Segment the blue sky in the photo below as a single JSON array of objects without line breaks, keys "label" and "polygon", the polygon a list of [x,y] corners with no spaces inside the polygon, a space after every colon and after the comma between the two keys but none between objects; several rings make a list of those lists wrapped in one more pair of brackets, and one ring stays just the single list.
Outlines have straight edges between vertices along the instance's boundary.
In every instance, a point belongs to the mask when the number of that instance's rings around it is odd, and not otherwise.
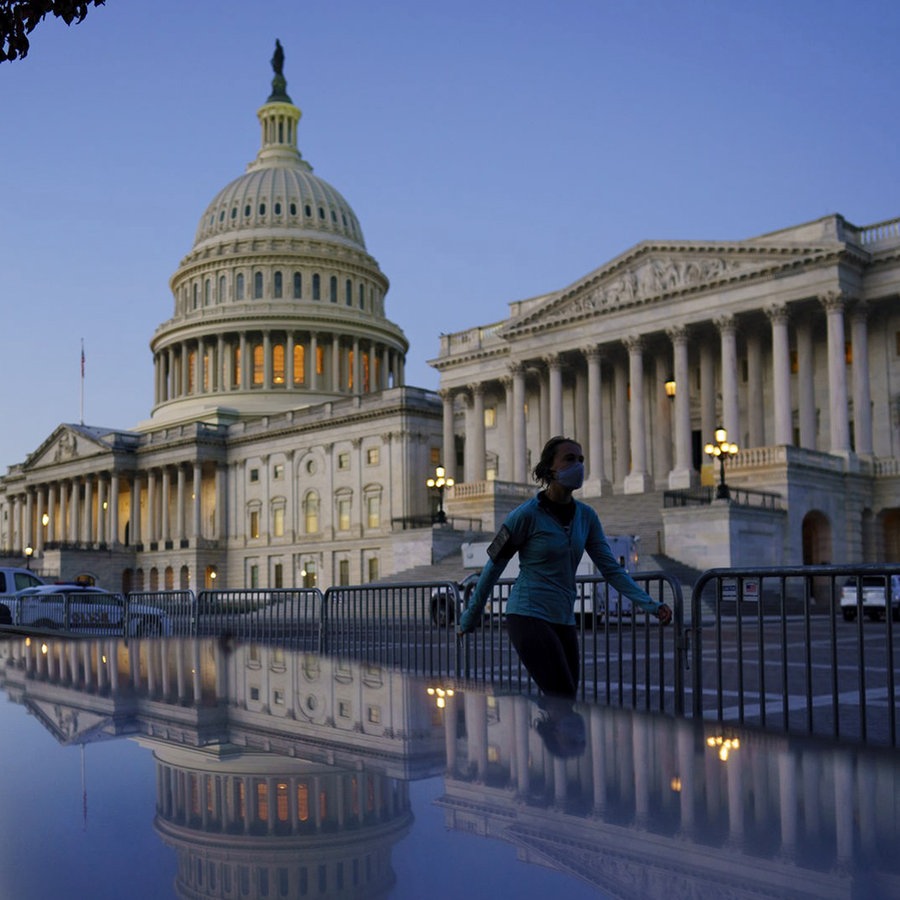
[{"label": "blue sky", "polygon": [[35,30],[27,59],[1,65],[0,248],[4,349],[0,357],[0,473],[35,450],[60,422],[77,422],[81,416],[80,341],[85,340],[84,420],[89,424],[128,429],[149,416],[152,400],[151,334],[174,309],[167,281],[191,246],[200,215],[213,196],[254,158],[260,141],[255,111],[268,97],[274,39],[283,41],[289,94],[302,110],[299,147],[316,172],[342,192],[359,216],[369,249],[391,281],[386,310],[410,338],[407,382],[435,389],[439,335],[502,319],[508,302],[562,287],[644,239],[741,239],[838,212],[860,226],[900,216],[898,168],[900,5],[892,0],[754,0],[640,0],[499,0],[448,4],[359,0],[307,4],[291,0],[110,0],[76,27],[49,20]]}]

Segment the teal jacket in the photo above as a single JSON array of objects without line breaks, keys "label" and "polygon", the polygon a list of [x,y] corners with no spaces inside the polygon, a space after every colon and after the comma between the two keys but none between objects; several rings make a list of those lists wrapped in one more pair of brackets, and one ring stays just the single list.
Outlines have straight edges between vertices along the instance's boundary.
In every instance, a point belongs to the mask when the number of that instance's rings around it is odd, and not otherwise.
[{"label": "teal jacket", "polygon": [[576,571],[585,551],[611,587],[647,611],[656,612],[661,605],[637,585],[612,554],[596,510],[578,500],[572,522],[565,527],[548,512],[536,496],[511,511],[504,523],[510,534],[507,552],[495,560],[489,558],[460,621],[460,632],[471,631],[479,621],[485,605],[511,556],[518,551],[520,570],[506,605],[506,613],[530,616],[561,624],[575,625]]}]

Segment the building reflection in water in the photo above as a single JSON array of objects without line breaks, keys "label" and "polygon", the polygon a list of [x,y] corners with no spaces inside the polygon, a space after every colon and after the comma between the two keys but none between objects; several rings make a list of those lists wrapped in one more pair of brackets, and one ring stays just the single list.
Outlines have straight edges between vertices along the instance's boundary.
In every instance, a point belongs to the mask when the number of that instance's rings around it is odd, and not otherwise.
[{"label": "building reflection in water", "polygon": [[739,730],[723,733],[711,724],[581,705],[567,724],[580,724],[578,747],[565,755],[546,738],[548,713],[531,698],[422,682],[384,669],[261,645],[159,640],[145,643],[12,640],[0,644],[0,681],[9,698],[26,706],[61,743],[78,745],[125,735],[152,749],[156,767],[156,832],[178,857],[177,894],[182,897],[385,897],[395,882],[391,852],[403,837],[416,841],[408,783],[441,775],[444,788],[438,801],[450,833],[475,834],[513,844],[521,861],[555,869],[617,898],[713,895],[735,897],[900,897],[896,846],[900,833],[900,764],[895,753]]}]

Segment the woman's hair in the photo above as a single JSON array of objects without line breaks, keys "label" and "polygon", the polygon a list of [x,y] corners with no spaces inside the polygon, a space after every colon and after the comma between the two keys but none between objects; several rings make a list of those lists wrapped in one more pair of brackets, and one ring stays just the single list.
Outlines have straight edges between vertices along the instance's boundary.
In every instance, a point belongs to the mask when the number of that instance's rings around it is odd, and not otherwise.
[{"label": "woman's hair", "polygon": [[543,447],[539,461],[533,470],[533,479],[545,486],[549,485],[553,479],[552,471],[552,467],[557,448],[564,443],[579,443],[573,439],[562,435],[558,435],[549,439]]}]

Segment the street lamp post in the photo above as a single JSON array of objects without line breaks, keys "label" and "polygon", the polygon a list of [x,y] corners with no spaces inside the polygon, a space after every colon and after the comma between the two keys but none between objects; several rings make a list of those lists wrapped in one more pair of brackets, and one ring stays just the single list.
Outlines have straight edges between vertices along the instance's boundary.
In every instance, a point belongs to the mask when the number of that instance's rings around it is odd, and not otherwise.
[{"label": "street lamp post", "polygon": [[443,505],[444,488],[451,487],[455,484],[454,479],[446,476],[445,467],[438,465],[435,469],[434,477],[428,478],[426,482],[427,487],[437,491],[438,501],[438,509],[436,513],[433,517],[433,521],[441,524],[446,522],[446,516]]},{"label": "street lamp post", "polygon": [[731,494],[725,480],[725,457],[732,457],[737,454],[739,449],[737,444],[728,441],[726,428],[719,426],[714,433],[715,443],[707,443],[704,448],[704,452],[714,459],[718,459],[720,467],[720,480],[716,492],[716,499],[729,499]]},{"label": "street lamp post", "polygon": [[30,567],[32,556],[34,552],[34,548],[29,545],[24,548],[24,552],[26,563],[26,567],[30,572]]}]

